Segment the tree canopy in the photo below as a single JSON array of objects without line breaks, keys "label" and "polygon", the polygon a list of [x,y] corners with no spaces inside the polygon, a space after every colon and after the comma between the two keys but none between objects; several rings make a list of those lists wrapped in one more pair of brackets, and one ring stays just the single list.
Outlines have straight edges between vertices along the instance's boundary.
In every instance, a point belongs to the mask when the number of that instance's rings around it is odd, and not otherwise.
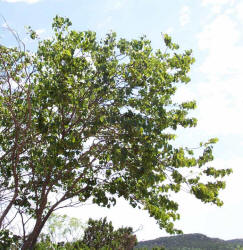
[{"label": "tree canopy", "polygon": [[79,242],[81,243],[89,249],[116,249],[123,250],[121,249],[131,250],[133,249],[137,242],[136,235],[133,235],[133,230],[131,227],[119,228],[115,231],[112,222],[107,222],[107,218],[97,220],[89,219],[88,224],[88,226],[85,230],[83,239]]},{"label": "tree canopy", "polygon": [[[196,107],[195,101],[176,103],[171,99],[180,85],[189,83],[190,79],[188,73],[194,60],[191,49],[180,53],[178,45],[172,42],[168,35],[164,35],[165,51],[152,49],[151,43],[145,36],[130,41],[123,38],[117,38],[116,33],[110,33],[98,41],[95,32],[71,30],[71,21],[67,18],[56,16],[52,25],[54,37],[39,41],[36,52],[27,52],[19,41],[19,47],[11,48],[1,45],[0,50],[0,175],[1,186],[0,195],[3,206],[0,221],[1,228],[10,211],[16,211],[23,221],[23,249],[32,249],[42,229],[50,215],[58,208],[85,202],[90,199],[96,204],[107,207],[115,205],[117,197],[123,197],[134,207],[145,208],[163,229],[170,233],[182,232],[174,228],[173,221],[179,219],[178,205],[170,196],[170,192],[179,192],[184,185],[197,198],[206,203],[213,203],[221,207],[222,202],[218,197],[218,191],[226,186],[221,177],[231,173],[230,169],[216,169],[206,164],[213,160],[213,144],[218,140],[212,139],[200,145],[198,151],[184,147],[176,147],[174,143],[177,127],[196,127],[197,120],[187,114]],[[34,227],[28,232],[24,231],[29,215],[34,221]],[[187,170],[197,170],[197,174],[188,178]],[[36,40],[36,33],[30,29],[30,37]]]}]

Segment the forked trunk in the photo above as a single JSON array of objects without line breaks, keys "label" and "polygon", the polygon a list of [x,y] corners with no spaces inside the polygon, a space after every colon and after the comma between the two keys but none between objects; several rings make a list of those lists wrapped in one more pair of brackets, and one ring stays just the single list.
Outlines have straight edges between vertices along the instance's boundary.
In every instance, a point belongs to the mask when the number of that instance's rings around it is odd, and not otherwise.
[{"label": "forked trunk", "polygon": [[32,232],[27,238],[27,239],[24,243],[21,249],[24,250],[33,250],[36,243],[39,235],[41,231],[43,226],[40,225],[40,223],[36,223],[36,224]]},{"label": "forked trunk", "polygon": [[[40,215],[36,222],[31,234],[27,237],[27,239],[24,243],[21,249],[22,250],[33,250],[37,242],[39,236],[46,222],[52,213],[54,209],[59,203],[58,201],[56,204],[52,206],[52,207],[44,217],[43,219]],[[42,212],[41,214],[43,214],[43,209]]]}]

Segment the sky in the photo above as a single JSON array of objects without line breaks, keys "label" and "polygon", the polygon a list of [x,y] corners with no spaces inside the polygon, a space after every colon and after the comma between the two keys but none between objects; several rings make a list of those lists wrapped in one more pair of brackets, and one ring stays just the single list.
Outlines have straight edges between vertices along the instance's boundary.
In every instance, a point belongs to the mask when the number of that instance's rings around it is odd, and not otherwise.
[{"label": "sky", "polygon": [[[196,62],[192,67],[191,74],[191,83],[179,88],[175,97],[175,101],[197,100],[197,110],[192,113],[198,120],[198,127],[179,131],[178,143],[183,143],[195,145],[212,137],[218,137],[219,141],[214,150],[215,159],[211,166],[218,168],[233,168],[233,174],[226,178],[226,189],[221,192],[220,196],[224,202],[224,206],[220,208],[200,202],[187,193],[182,193],[178,196],[181,218],[175,225],[186,233],[202,233],[212,237],[218,237],[224,239],[243,238],[243,127],[243,72],[242,68],[243,52],[243,1],[237,0],[176,0],[170,1],[160,0],[7,0],[0,0],[0,15],[4,17],[10,27],[16,30],[25,43],[27,48],[33,46],[26,36],[24,27],[30,25],[43,38],[50,36],[51,21],[56,14],[70,18],[73,24],[73,28],[79,30],[91,30],[96,31],[99,38],[111,30],[115,31],[119,37],[124,37],[128,39],[137,38],[145,34],[152,42],[154,48],[163,47],[161,33],[169,33],[174,41],[178,43],[182,49],[192,49]],[[139,240],[153,239],[157,237],[167,236],[164,230],[160,230],[154,219],[150,218],[147,212],[130,207],[124,200],[120,200],[115,208],[109,209],[99,208],[93,205],[86,205],[79,208],[64,210],[63,213],[80,218],[85,222],[89,217],[96,218],[107,216],[116,227],[123,226],[131,226],[135,229],[141,229],[136,233]],[[0,41],[12,47],[5,28],[4,20],[0,18]]]}]

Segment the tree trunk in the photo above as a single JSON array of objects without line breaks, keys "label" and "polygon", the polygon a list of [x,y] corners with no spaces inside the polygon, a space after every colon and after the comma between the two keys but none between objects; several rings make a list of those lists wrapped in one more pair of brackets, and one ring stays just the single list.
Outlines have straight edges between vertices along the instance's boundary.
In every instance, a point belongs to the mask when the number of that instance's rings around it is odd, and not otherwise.
[{"label": "tree trunk", "polygon": [[60,199],[62,200],[58,202],[52,206],[46,215],[42,220],[41,216],[43,213],[44,208],[40,216],[39,214],[39,218],[38,218],[34,227],[31,234],[27,237],[27,239],[24,243],[21,249],[22,250],[33,250],[35,245],[36,245],[37,240],[46,222],[52,213],[55,208],[63,199]]},{"label": "tree trunk", "polygon": [[41,226],[41,222],[36,222],[36,224],[32,232],[27,238],[27,239],[24,243],[21,249],[24,250],[33,250],[36,243],[39,235],[41,231],[43,226]]},{"label": "tree trunk", "polygon": [[37,220],[35,225],[33,229],[31,234],[27,237],[27,239],[24,243],[21,249],[24,250],[33,250],[41,231],[50,215],[51,215],[52,211],[50,210],[44,218],[42,219]]}]

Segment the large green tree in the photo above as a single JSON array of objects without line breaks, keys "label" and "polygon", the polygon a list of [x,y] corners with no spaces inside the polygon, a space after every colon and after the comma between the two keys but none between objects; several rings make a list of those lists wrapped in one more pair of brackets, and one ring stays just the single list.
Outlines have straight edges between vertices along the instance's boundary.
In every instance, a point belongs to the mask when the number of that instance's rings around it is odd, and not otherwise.
[{"label": "large green tree", "polygon": [[[116,204],[116,197],[123,197],[134,207],[144,208],[156,219],[160,227],[171,233],[177,233],[181,231],[174,228],[173,221],[179,218],[178,205],[170,196],[170,192],[179,192],[183,184],[197,198],[204,202],[222,205],[217,192],[226,185],[220,178],[230,173],[229,169],[216,170],[206,164],[213,160],[212,146],[217,140],[211,139],[205,143],[201,143],[198,152],[187,148],[174,146],[175,134],[178,127],[196,127],[196,119],[189,117],[188,112],[196,107],[195,101],[181,103],[176,103],[171,100],[179,86],[190,81],[188,74],[191,65],[194,61],[190,51],[180,52],[178,45],[173,43],[168,35],[164,35],[165,49],[154,51],[149,40],[145,37],[135,40],[118,39],[115,33],[107,34],[104,39],[98,40],[95,33],[90,31],[81,32],[70,29],[71,23],[69,19],[56,16],[52,25],[54,34],[52,38],[40,41],[36,53],[29,53],[19,48],[12,49],[0,46],[0,132],[0,143],[1,159],[0,166],[2,194],[8,196],[0,219],[1,224],[11,209],[18,211],[23,221],[23,249],[32,249],[46,221],[55,210],[63,206],[73,205],[73,197],[76,202],[82,203],[90,199],[98,205],[109,207]],[[32,230],[27,233],[24,228],[26,222],[23,215],[29,215],[34,221]],[[188,177],[188,170],[197,171],[196,175]],[[36,35],[32,30],[29,35],[35,40]]]}]

